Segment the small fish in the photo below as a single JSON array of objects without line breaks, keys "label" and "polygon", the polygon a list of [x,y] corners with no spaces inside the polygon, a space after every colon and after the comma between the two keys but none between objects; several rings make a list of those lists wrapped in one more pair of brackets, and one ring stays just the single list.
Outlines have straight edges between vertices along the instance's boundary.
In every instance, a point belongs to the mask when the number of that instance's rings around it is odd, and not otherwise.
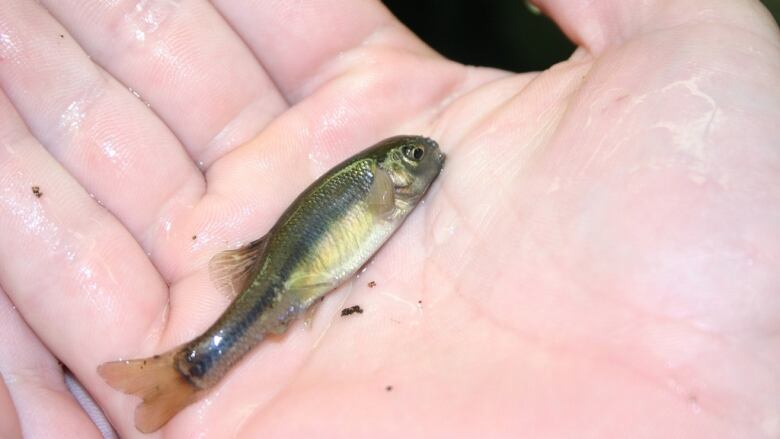
[{"label": "small fish", "polygon": [[419,202],[442,168],[445,157],[434,140],[418,136],[397,136],[382,141],[340,164],[315,181],[293,202],[265,236],[241,248],[218,253],[209,263],[211,277],[217,288],[235,299],[213,325],[199,337],[173,350],[145,359],[109,362],[98,367],[98,372],[109,385],[126,393],[140,396],[143,400],[136,410],[135,423],[138,430],[145,433],[156,431],[186,406],[194,402],[213,386],[250,350],[270,334],[283,334],[290,323],[327,293],[346,281],[360,269],[395,231]]}]

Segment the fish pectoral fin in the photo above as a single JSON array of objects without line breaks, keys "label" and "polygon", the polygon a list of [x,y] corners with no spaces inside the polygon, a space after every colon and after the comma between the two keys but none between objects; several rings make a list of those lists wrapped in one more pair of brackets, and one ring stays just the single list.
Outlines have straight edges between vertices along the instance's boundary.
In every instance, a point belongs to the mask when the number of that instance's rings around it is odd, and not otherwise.
[{"label": "fish pectoral fin", "polygon": [[307,307],[315,300],[331,289],[336,286],[336,281],[330,273],[326,274],[309,274],[301,274],[293,275],[285,284],[288,297],[294,297],[297,303],[301,307]]},{"label": "fish pectoral fin", "polygon": [[390,217],[395,207],[395,192],[393,183],[389,174],[381,168],[376,167],[374,171],[374,178],[371,187],[367,196],[367,202],[373,212],[380,218],[384,219]]},{"label": "fish pectoral fin", "polygon": [[248,284],[257,273],[261,266],[259,262],[263,255],[267,244],[267,235],[263,237],[237,249],[223,251],[217,254],[210,260],[209,265],[210,278],[217,289],[231,300],[246,288]]}]

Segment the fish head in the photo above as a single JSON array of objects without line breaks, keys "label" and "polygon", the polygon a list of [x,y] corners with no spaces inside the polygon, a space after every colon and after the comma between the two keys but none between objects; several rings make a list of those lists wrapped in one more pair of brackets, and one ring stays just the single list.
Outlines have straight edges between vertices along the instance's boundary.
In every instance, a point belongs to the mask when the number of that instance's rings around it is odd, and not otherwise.
[{"label": "fish head", "polygon": [[387,172],[394,186],[396,197],[408,203],[415,203],[424,195],[428,188],[441,172],[446,156],[440,149],[438,143],[429,138],[421,136],[396,136],[381,142],[375,150],[377,160],[381,168]]}]

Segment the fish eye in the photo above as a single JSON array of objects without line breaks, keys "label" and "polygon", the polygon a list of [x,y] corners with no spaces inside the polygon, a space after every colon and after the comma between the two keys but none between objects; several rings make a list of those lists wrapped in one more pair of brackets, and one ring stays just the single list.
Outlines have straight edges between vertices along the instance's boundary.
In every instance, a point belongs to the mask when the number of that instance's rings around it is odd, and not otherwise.
[{"label": "fish eye", "polygon": [[190,376],[196,378],[201,378],[206,372],[207,366],[204,359],[192,354],[186,360],[189,365],[188,371]]},{"label": "fish eye", "polygon": [[193,364],[192,364],[189,372],[190,372],[191,376],[198,378],[202,377],[203,376],[205,372],[205,368],[203,363],[201,362],[197,362]]},{"label": "fish eye", "polygon": [[418,146],[405,146],[402,151],[405,157],[410,160],[415,161],[420,161],[424,156],[425,151],[422,147]]}]

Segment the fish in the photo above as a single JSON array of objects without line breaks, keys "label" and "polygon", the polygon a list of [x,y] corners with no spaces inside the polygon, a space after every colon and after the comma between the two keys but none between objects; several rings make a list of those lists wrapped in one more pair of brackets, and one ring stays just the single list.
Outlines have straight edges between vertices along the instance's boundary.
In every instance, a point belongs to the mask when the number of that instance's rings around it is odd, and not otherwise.
[{"label": "fish", "polygon": [[422,136],[402,135],[385,139],[342,162],[316,180],[296,198],[264,236],[242,247],[217,253],[209,262],[209,276],[217,289],[232,298],[232,302],[215,322],[200,336],[172,350],[147,358],[107,362],[98,367],[98,374],[113,388],[143,398],[135,412],[135,426],[140,432],[149,433],[158,430],[180,411],[200,398],[213,387],[252,349],[267,337],[284,334],[291,322],[317,303],[325,295],[350,279],[386,242],[419,203],[441,171],[446,157],[435,140]]}]

